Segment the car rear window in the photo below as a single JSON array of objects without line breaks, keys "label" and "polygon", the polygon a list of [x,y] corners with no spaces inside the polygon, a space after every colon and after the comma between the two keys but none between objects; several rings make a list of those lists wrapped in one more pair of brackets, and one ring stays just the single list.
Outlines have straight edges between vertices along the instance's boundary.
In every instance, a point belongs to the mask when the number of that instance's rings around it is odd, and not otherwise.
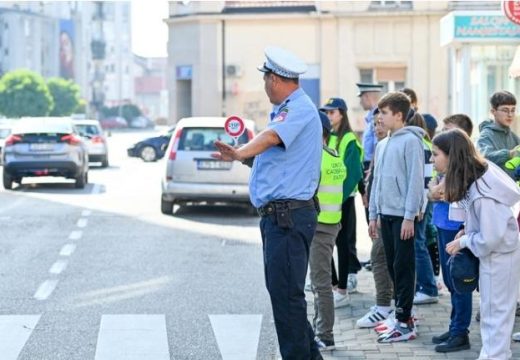
[{"label": "car rear window", "polygon": [[[224,128],[185,127],[183,128],[179,142],[178,151],[216,151],[214,143],[217,139],[231,145],[234,145],[234,139],[227,135]],[[238,145],[246,144],[249,139],[246,131],[238,140]]]},{"label": "car rear window", "polygon": [[4,139],[8,137],[11,132],[11,130],[9,129],[0,129],[0,139]]},{"label": "car rear window", "polygon": [[98,135],[100,134],[99,128],[95,125],[91,125],[81,124],[80,125],[76,124],[75,127],[79,135],[88,137]]}]

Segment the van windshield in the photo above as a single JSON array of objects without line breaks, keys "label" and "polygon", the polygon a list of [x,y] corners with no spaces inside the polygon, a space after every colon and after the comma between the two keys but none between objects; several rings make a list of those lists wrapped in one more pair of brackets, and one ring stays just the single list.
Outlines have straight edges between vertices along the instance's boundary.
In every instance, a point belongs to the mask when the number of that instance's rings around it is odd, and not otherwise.
[{"label": "van windshield", "polygon": [[[222,141],[230,145],[234,145],[234,139],[229,136],[225,131],[224,128],[212,128],[191,127],[183,129],[179,142],[178,151],[215,151],[217,150],[213,143],[217,140]],[[238,138],[238,145],[242,145],[247,143],[249,139],[248,139],[247,131]]]}]

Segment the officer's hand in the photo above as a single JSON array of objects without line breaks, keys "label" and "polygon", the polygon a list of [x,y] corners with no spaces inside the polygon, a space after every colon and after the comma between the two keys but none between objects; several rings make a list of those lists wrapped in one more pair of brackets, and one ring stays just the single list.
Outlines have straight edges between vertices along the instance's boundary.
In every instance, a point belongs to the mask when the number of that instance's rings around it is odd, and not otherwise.
[{"label": "officer's hand", "polygon": [[237,160],[241,161],[240,157],[238,154],[236,149],[230,145],[227,144],[221,141],[218,140],[214,142],[215,146],[219,152],[213,153],[211,155],[212,157],[220,160],[229,161]]},{"label": "officer's hand", "polygon": [[406,240],[413,239],[414,233],[414,222],[415,221],[411,220],[404,219],[402,223],[401,232],[400,236],[402,240]]},{"label": "officer's hand", "polygon": [[369,237],[373,239],[378,239],[377,222],[376,220],[370,220],[369,225],[368,232],[369,230]]}]

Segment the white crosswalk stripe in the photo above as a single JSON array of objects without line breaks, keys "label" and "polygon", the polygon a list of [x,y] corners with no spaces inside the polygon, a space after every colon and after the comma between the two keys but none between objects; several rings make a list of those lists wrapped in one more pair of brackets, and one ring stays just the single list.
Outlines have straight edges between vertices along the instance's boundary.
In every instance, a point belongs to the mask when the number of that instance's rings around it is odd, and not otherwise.
[{"label": "white crosswalk stripe", "polygon": [[[94,360],[170,360],[165,314],[126,314],[114,315],[101,315]],[[262,315],[258,314],[251,315],[209,315],[210,322],[223,360],[253,360],[257,358],[258,347],[262,322]],[[0,360],[17,360],[39,321],[42,315],[0,315]],[[42,345],[46,342],[40,338],[33,340]]]},{"label": "white crosswalk stripe", "polygon": [[39,320],[41,315],[0,315],[0,352],[2,360],[16,360]]},{"label": "white crosswalk stripe", "polygon": [[262,320],[262,315],[209,315],[210,320],[221,355],[223,360],[256,360]]},{"label": "white crosswalk stripe", "polygon": [[170,360],[166,328],[165,315],[135,315],[125,314],[123,315],[103,315],[101,321],[98,337],[95,360]]}]

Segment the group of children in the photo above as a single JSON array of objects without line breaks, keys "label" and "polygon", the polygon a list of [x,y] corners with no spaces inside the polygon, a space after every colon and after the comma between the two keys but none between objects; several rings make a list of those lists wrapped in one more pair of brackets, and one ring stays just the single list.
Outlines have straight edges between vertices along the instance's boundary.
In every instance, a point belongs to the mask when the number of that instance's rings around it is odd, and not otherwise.
[{"label": "group of children", "polygon": [[[323,107],[322,120],[324,131],[324,156],[322,160],[322,178],[329,182],[319,184],[318,196],[325,205],[325,215],[318,219],[318,230],[310,248],[310,269],[311,285],[315,298],[314,327],[318,346],[324,350],[334,347],[334,308],[349,305],[347,286],[349,271],[359,265],[353,244],[338,243],[353,236],[337,236],[355,220],[353,200],[358,188],[363,195],[368,209],[369,235],[372,240],[371,265],[375,283],[376,305],[356,323],[359,327],[374,328],[378,335],[378,341],[383,343],[414,340],[417,336],[413,305],[438,302],[437,281],[434,276],[436,264],[440,266],[444,283],[451,295],[452,309],[448,331],[431,338],[437,352],[449,352],[470,349],[469,330],[472,313],[472,292],[458,292],[453,285],[448,259],[467,247],[479,260],[480,320],[482,347],[479,359],[507,359],[511,357],[510,344],[514,323],[520,280],[520,254],[517,205],[520,201],[520,187],[514,182],[520,157],[520,140],[511,129],[516,113],[516,98],[507,91],[496,92],[491,98],[491,113],[494,119],[482,122],[476,147],[470,139],[473,128],[471,118],[461,113],[443,119],[442,131],[435,135],[436,122],[431,116],[418,114],[416,94],[410,89],[385,94],[370,111],[377,144],[362,184],[363,150],[349,126],[346,103],[340,98],[330,99]],[[335,269],[332,256],[335,243],[338,247],[338,279],[334,278]],[[436,251],[428,248],[428,233],[436,236]],[[335,170],[333,180],[330,175],[332,166]]]}]

